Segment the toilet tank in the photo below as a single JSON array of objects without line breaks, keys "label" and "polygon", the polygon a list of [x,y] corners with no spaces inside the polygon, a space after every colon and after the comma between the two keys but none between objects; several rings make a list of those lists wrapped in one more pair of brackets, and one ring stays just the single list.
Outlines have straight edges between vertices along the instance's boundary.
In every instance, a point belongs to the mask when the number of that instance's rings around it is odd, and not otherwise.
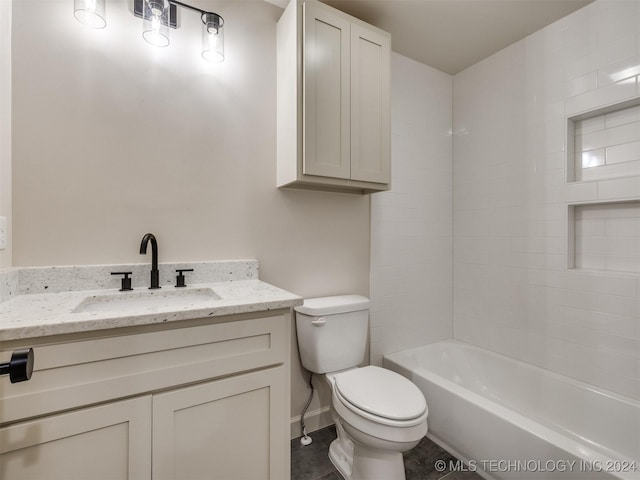
[{"label": "toilet tank", "polygon": [[366,297],[355,295],[343,295],[310,299],[306,299],[302,306],[294,307],[295,312],[298,343],[302,365],[309,371],[320,374],[337,371],[358,366],[363,360],[366,347],[368,323],[369,301]]}]

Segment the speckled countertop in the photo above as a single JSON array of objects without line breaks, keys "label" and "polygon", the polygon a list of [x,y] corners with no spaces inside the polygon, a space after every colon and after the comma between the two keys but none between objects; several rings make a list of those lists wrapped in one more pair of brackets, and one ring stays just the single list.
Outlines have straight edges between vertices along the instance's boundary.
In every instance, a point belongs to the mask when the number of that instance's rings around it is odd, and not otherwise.
[{"label": "speckled countertop", "polygon": [[[120,292],[116,289],[61,291],[54,293],[20,294],[12,296],[0,304],[0,341],[4,341],[116,328],[172,322],[183,320],[288,308],[302,304],[303,298],[251,277],[257,277],[257,261],[254,275],[244,275],[232,280],[193,284],[181,289],[165,284],[158,290],[150,290],[142,286],[128,292]],[[223,265],[228,268],[228,262]]]}]

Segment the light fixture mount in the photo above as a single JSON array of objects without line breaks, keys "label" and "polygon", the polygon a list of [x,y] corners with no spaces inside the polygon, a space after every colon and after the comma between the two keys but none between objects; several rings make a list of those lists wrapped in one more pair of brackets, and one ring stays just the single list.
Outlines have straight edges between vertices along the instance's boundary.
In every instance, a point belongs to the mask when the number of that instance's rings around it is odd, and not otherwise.
[{"label": "light fixture mount", "polygon": [[[173,2],[169,2],[170,6],[169,13],[169,19],[168,26],[171,28],[176,29],[178,28],[177,15],[177,5]],[[144,0],[134,0],[134,15],[140,18],[144,18],[143,12],[144,12]]]}]

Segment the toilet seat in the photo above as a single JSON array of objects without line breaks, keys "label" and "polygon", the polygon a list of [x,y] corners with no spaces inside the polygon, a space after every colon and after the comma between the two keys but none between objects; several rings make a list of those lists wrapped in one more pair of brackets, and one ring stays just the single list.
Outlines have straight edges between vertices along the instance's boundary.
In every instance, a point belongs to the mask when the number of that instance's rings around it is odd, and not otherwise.
[{"label": "toilet seat", "polygon": [[337,399],[348,409],[354,413],[371,421],[388,426],[407,427],[416,425],[425,421],[428,411],[424,396],[417,386],[404,377],[392,371],[374,366],[367,366],[340,373],[333,376],[334,389]]}]

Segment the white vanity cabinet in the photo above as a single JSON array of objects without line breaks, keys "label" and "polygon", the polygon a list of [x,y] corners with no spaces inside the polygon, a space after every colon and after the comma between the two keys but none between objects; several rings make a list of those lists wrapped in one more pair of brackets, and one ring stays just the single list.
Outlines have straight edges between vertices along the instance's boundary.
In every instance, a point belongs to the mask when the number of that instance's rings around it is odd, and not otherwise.
[{"label": "white vanity cabinet", "polygon": [[390,34],[315,0],[292,0],[278,22],[277,36],[278,48],[277,68],[278,94],[277,130],[278,186],[364,193],[387,190],[390,185]]},{"label": "white vanity cabinet", "polygon": [[0,479],[105,479],[222,479],[288,479],[290,467],[289,450],[289,309],[276,310],[142,326],[2,342],[1,361],[7,361],[13,350],[23,347],[34,347],[35,366],[32,378],[26,382],[11,384],[6,376],[0,378]]},{"label": "white vanity cabinet", "polygon": [[288,478],[290,465],[281,461],[285,457],[282,447],[289,421],[282,410],[281,392],[285,389],[283,371],[281,367],[246,374],[159,394],[153,396],[153,479],[158,480],[173,480],[210,478],[243,480],[277,479]]},{"label": "white vanity cabinet", "polygon": [[151,396],[142,396],[134,399],[112,402],[106,404],[43,417],[0,428],[0,478],[10,480],[39,480],[58,479],[71,480],[114,479],[151,479]]}]

